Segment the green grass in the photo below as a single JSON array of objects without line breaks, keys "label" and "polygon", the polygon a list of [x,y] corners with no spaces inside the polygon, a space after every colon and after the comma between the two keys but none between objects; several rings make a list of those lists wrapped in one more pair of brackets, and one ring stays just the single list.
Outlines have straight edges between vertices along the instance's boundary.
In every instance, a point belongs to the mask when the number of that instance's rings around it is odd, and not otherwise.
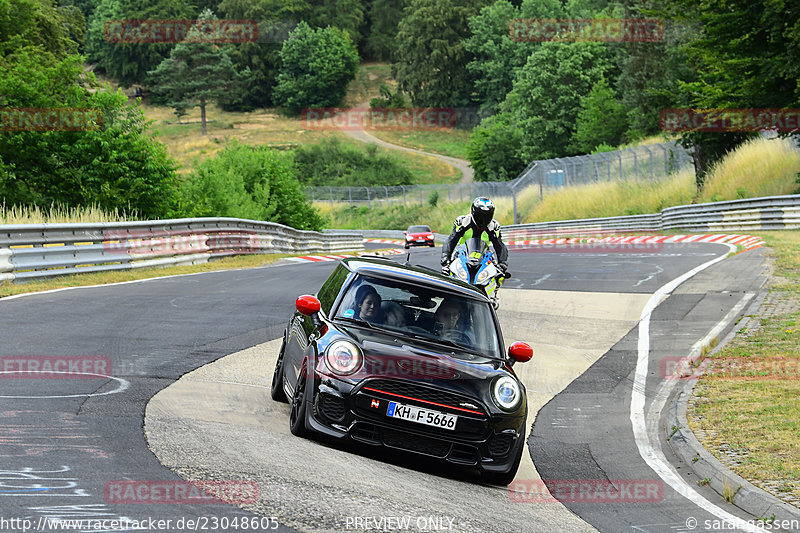
[{"label": "green grass", "polygon": [[770,296],[774,301],[788,305],[784,313],[771,316],[750,318],[756,326],[746,328],[721,350],[709,358],[709,370],[695,388],[696,406],[687,414],[693,430],[704,429],[707,436],[702,443],[721,460],[735,453],[733,471],[776,495],[800,502],[800,371],[800,311],[790,310],[800,305],[797,283],[800,272],[800,231],[761,232],[771,252],[775,267]]},{"label": "green grass", "polygon": [[471,133],[469,130],[455,129],[400,131],[375,129],[369,131],[372,135],[385,141],[398,145],[425,151],[467,160],[468,158],[467,147]]}]

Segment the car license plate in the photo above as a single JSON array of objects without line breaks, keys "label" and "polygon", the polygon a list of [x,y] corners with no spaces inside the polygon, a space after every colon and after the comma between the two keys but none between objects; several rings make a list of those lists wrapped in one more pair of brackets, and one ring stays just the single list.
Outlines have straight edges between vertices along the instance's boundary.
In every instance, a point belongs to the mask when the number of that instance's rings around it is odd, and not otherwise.
[{"label": "car license plate", "polygon": [[423,238],[417,238],[417,240],[416,238],[417,242],[423,242],[426,240]]},{"label": "car license plate", "polygon": [[450,430],[455,430],[457,419],[457,415],[451,415],[428,409],[402,404],[395,402],[390,402],[387,411],[387,416]]}]

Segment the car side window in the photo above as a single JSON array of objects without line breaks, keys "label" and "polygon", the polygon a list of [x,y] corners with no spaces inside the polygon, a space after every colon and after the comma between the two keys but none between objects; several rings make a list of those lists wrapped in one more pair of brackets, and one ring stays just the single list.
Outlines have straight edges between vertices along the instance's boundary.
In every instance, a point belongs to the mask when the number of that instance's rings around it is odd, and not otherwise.
[{"label": "car side window", "polygon": [[317,295],[321,305],[321,309],[327,316],[333,304],[349,272],[344,266],[339,264],[329,278],[320,289]]}]

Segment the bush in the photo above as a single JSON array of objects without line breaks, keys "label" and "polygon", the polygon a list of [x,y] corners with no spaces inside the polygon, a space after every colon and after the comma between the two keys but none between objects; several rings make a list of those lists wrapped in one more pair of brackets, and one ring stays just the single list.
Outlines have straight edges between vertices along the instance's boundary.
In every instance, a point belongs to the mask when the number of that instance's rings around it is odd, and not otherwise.
[{"label": "bush", "polygon": [[406,101],[399,87],[393,94],[387,85],[381,84],[379,88],[380,97],[373,98],[370,102],[370,108],[389,109],[403,108],[406,107]]},{"label": "bush", "polygon": [[0,136],[0,160],[4,161],[5,170],[0,169],[0,201],[9,205],[48,206],[55,204],[67,207],[94,205],[107,212],[117,209],[134,210],[143,218],[157,218],[169,215],[175,200],[175,163],[169,156],[164,146],[146,134],[148,124],[140,107],[128,104],[127,98],[121,91],[99,90],[92,92],[86,89],[97,85],[92,74],[84,74],[81,56],[69,56],[59,59],[37,47],[17,51],[14,57],[0,59],[0,91],[9,107],[49,108],[87,108],[95,110],[102,118],[102,127],[77,131],[9,131]]},{"label": "bush", "polygon": [[507,113],[501,113],[484,119],[473,131],[467,147],[467,152],[475,173],[475,181],[503,181],[515,178],[529,163],[519,155],[523,145],[523,135],[521,131],[516,125],[512,116]]},{"label": "bush", "polygon": [[282,64],[274,92],[274,99],[291,113],[298,114],[302,109],[310,107],[327,107],[337,105],[345,96],[348,83],[354,79],[358,68],[359,57],[355,46],[346,33],[335,27],[313,30],[305,22],[301,22],[284,43],[280,53]]},{"label": "bush", "polygon": [[204,162],[181,187],[181,215],[192,217],[212,216],[217,217],[233,217],[276,222],[296,228],[319,231],[323,224],[322,219],[309,203],[295,178],[290,155],[264,148],[247,146],[234,141],[214,158]]},{"label": "bush", "polygon": [[585,153],[592,152],[601,146],[615,146],[620,144],[627,128],[627,119],[625,107],[616,99],[614,91],[609,86],[605,78],[601,78],[592,88],[588,95],[582,98],[578,115],[577,126],[572,138],[575,149]]},{"label": "bush", "polygon": [[335,136],[319,143],[300,147],[295,152],[295,167],[298,178],[304,185],[315,186],[382,186],[409,185],[414,182],[413,176],[409,170],[387,156],[378,156],[376,147],[368,145],[365,151],[343,144]]}]

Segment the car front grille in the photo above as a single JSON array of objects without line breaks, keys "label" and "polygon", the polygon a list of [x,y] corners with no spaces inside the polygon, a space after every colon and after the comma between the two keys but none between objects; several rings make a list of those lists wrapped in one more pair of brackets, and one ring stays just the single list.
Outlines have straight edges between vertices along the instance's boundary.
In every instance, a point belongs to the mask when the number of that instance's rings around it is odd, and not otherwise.
[{"label": "car front grille", "polygon": [[383,441],[386,446],[405,450],[440,458],[446,457],[451,447],[451,443],[445,441],[427,438],[423,438],[416,435],[384,428],[383,431]]},{"label": "car front grille", "polygon": [[491,438],[488,443],[488,450],[490,455],[494,457],[501,457],[507,455],[508,452],[513,442],[513,435],[502,434],[500,435],[496,435]]},{"label": "car front grille", "polygon": [[346,408],[344,401],[342,399],[326,394],[319,394],[319,410],[321,414],[330,420],[338,422],[343,420],[345,416]]},{"label": "car front grille", "polygon": [[440,389],[417,384],[411,381],[397,380],[386,380],[376,379],[368,382],[362,389],[371,393],[380,392],[402,399],[414,399],[452,408],[462,412],[485,416],[485,411],[476,401],[461,395]]}]

